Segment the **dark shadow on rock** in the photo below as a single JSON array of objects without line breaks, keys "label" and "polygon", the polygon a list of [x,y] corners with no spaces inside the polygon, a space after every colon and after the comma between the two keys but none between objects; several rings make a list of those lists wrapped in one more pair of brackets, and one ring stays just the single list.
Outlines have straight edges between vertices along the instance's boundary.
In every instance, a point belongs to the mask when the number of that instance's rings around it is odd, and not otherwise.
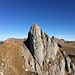
[{"label": "dark shadow on rock", "polygon": [[67,55],[71,58],[75,58],[75,55]]},{"label": "dark shadow on rock", "polygon": [[61,44],[58,44],[57,42],[58,47],[62,48]]},{"label": "dark shadow on rock", "polygon": [[28,38],[27,37],[26,41],[24,41],[24,43],[29,50],[35,60],[34,54],[34,50],[32,45],[33,45],[31,41],[30,42],[30,37],[33,37],[29,34],[31,33],[29,31]]},{"label": "dark shadow on rock", "polygon": [[69,71],[68,68],[68,64],[67,59],[62,50],[60,50],[63,56],[64,56],[65,62],[65,68],[67,72]]}]

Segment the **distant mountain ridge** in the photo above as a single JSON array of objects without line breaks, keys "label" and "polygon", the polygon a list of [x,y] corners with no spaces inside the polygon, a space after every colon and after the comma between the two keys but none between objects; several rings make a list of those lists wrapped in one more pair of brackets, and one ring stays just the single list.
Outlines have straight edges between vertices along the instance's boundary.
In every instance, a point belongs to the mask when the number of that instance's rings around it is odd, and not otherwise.
[{"label": "distant mountain ridge", "polygon": [[13,42],[18,42],[22,43],[26,38],[21,39],[23,38],[9,38],[3,42],[6,42],[4,43]]},{"label": "distant mountain ridge", "polygon": [[63,39],[60,39],[54,36],[50,37],[52,38],[59,44],[70,43],[74,43],[75,41],[67,41],[62,38]]},{"label": "distant mountain ridge", "polygon": [[[22,42],[26,40],[26,38],[9,38],[3,41],[0,41],[0,43],[9,42]],[[74,43],[75,41],[66,41],[66,40],[62,38],[63,39],[60,39],[54,36],[50,37],[55,40],[58,44],[70,43]]]}]

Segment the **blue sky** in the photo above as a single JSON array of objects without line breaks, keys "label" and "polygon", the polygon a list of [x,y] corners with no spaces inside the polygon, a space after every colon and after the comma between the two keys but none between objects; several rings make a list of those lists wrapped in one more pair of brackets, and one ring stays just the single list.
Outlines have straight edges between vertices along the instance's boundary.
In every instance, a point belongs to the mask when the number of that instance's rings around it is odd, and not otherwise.
[{"label": "blue sky", "polygon": [[30,28],[33,23],[37,23],[43,31],[45,31],[51,38],[51,36],[55,36],[59,38],[62,38],[66,40],[75,40],[75,0],[0,0],[0,40],[4,40],[11,37],[12,39],[12,37],[19,38],[23,38],[27,37],[28,33],[28,32]]}]

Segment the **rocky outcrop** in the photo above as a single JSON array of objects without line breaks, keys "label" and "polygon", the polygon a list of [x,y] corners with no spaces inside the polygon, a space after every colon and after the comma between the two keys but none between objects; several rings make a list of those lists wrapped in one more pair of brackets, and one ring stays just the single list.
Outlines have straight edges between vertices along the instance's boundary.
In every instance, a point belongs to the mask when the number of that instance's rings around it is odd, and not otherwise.
[{"label": "rocky outcrop", "polygon": [[65,40],[63,39],[59,39],[54,36],[50,37],[55,40],[56,43],[60,44],[64,44],[65,42]]},{"label": "rocky outcrop", "polygon": [[70,59],[65,52],[62,51],[58,46],[54,39],[50,38],[45,32],[43,32],[37,24],[33,24],[30,29],[28,36],[28,37],[24,43],[22,47],[22,53],[24,57],[25,61],[26,70],[33,72],[37,73],[35,74],[38,75],[75,75],[75,67],[72,63]]}]

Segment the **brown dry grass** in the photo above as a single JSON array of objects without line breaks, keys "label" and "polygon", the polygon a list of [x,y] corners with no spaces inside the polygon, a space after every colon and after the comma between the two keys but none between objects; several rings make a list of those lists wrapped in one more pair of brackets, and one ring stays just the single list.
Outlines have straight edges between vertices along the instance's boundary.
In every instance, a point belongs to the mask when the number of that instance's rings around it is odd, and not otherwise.
[{"label": "brown dry grass", "polygon": [[75,43],[68,43],[66,44],[62,44],[62,48],[69,56],[74,64],[75,64]]},{"label": "brown dry grass", "polygon": [[66,54],[75,54],[75,43],[69,43],[67,44],[62,44],[62,49],[68,53]]},{"label": "brown dry grass", "polygon": [[[16,42],[7,42],[9,43],[0,44],[0,72],[4,73],[4,75],[37,75],[34,73],[32,73],[28,71],[27,72],[25,71],[24,58],[22,56],[22,48],[21,50],[22,46],[22,43]],[[3,66],[2,64],[3,62]]]},{"label": "brown dry grass", "polygon": [[[25,69],[24,62],[22,56],[22,50],[21,52],[22,48],[21,50],[21,44],[16,42],[17,43],[11,42],[7,43],[5,43],[0,45],[0,66],[2,66],[1,63],[5,63],[4,64],[2,68],[0,68],[0,71],[4,71],[4,74],[7,75],[13,75],[11,74],[18,75],[22,75],[22,72],[23,74]],[[11,71],[6,71],[9,70]]]}]

